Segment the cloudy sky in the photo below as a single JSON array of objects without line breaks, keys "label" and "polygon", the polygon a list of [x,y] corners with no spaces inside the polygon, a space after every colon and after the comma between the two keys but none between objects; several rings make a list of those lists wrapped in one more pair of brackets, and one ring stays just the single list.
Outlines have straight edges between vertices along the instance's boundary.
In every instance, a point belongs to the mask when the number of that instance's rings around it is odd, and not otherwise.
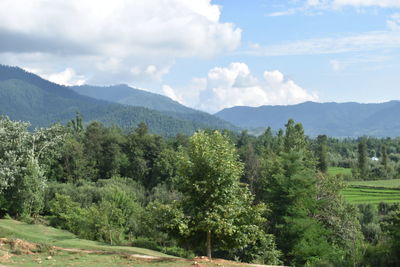
[{"label": "cloudy sky", "polygon": [[400,0],[154,0],[0,0],[0,64],[19,66],[60,84],[72,85],[81,84],[107,85],[124,83],[168,96],[186,105],[213,113],[223,108],[239,105],[256,106],[270,104],[294,104],[310,100],[322,102],[335,101],[380,102],[393,99],[400,99]]}]

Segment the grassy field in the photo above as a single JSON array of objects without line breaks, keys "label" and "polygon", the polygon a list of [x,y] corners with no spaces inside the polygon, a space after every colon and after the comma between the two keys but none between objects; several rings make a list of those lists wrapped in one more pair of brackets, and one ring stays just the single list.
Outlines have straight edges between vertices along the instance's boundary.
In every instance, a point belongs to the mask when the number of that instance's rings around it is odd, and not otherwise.
[{"label": "grassy field", "polygon": [[347,182],[348,187],[342,191],[342,193],[346,200],[354,204],[378,204],[382,202],[389,203],[400,203],[400,179],[394,179],[392,180],[385,180],[363,181],[355,181]]},{"label": "grassy field", "polygon": [[381,188],[379,187],[385,188],[389,188],[394,189],[399,188],[400,190],[400,179],[391,179],[389,180],[382,180],[362,181],[354,181],[348,182],[348,185],[351,186],[359,186],[372,187]]},{"label": "grassy field", "polygon": [[158,252],[146,249],[133,247],[111,246],[98,242],[80,239],[68,232],[38,224],[28,224],[9,219],[0,219],[0,267],[7,266],[22,266],[26,267],[37,266],[80,266],[84,267],[91,266],[105,267],[120,266],[163,267],[175,266],[178,267],[188,267],[197,266],[212,267],[223,266],[230,267],[251,266],[253,265],[215,259],[211,262],[206,259],[199,258],[191,259],[183,259],[174,257]]},{"label": "grassy field", "polygon": [[41,243],[53,246],[57,246],[65,248],[75,248],[91,250],[100,250],[112,252],[139,254],[161,257],[173,257],[162,253],[147,249],[134,247],[120,246],[110,246],[100,242],[80,239],[71,233],[69,232],[38,224],[29,224],[9,219],[0,219],[0,237],[17,238],[36,243]]},{"label": "grassy field", "polygon": [[341,174],[342,175],[352,175],[352,170],[351,168],[335,167],[329,167],[327,173],[334,176]]}]

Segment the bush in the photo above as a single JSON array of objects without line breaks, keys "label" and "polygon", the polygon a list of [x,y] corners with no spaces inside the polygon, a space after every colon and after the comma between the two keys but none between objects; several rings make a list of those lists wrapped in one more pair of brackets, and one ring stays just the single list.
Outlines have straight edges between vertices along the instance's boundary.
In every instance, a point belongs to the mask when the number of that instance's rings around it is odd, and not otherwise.
[{"label": "bush", "polygon": [[154,241],[144,237],[137,237],[139,238],[135,239],[132,245],[136,247],[147,248],[147,249],[156,250],[160,250],[160,246]]},{"label": "bush", "polygon": [[186,250],[182,248],[174,246],[175,247],[163,247],[160,251],[166,254],[179,257],[186,258],[190,259],[195,257],[195,254],[191,251]]}]

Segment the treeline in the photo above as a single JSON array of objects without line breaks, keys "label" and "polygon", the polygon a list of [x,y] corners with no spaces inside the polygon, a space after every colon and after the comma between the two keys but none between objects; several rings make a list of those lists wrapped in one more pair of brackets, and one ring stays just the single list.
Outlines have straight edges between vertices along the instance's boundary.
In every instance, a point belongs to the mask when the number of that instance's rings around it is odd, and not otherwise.
[{"label": "treeline", "polygon": [[[390,179],[400,179],[400,138],[387,138],[361,137],[356,139],[344,139],[326,138],[325,142],[327,150],[327,160],[330,166],[335,167],[352,168],[352,174],[344,177],[348,180],[367,180]],[[317,147],[318,139],[314,140],[310,140]]]},{"label": "treeline", "polygon": [[395,205],[383,204],[376,208],[369,206],[355,207],[345,202],[340,193],[344,185],[342,177],[325,174],[332,161],[329,153],[337,153],[329,138],[322,136],[315,140],[306,139],[302,125],[290,120],[276,135],[269,130],[257,138],[244,132],[238,135],[232,132],[200,131],[191,136],[179,135],[173,138],[164,138],[150,133],[144,123],[127,133],[116,127],[106,127],[96,121],[84,126],[78,115],[67,126],[55,125],[49,128],[29,132],[27,124],[0,118],[0,206],[2,214],[28,221],[47,223],[70,231],[81,237],[115,244],[145,247],[184,257],[204,255],[251,262],[300,266],[400,266],[400,208]]}]

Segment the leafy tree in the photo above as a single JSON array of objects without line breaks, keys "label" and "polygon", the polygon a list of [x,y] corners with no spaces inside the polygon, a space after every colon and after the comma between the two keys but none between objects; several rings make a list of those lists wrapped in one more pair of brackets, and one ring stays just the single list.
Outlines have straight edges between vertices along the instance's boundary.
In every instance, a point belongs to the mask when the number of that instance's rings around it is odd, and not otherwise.
[{"label": "leafy tree", "polygon": [[258,156],[255,151],[251,142],[246,145],[242,146],[239,150],[240,159],[244,164],[243,182],[247,183],[251,192],[254,193],[256,189],[255,188],[256,183],[257,185],[257,180],[259,173],[260,165]]},{"label": "leafy tree", "polygon": [[128,134],[126,138],[126,141],[123,146],[123,152],[126,154],[128,163],[121,173],[125,177],[130,177],[143,184],[146,189],[150,189],[156,185],[158,177],[158,174],[153,174],[154,168],[153,168],[156,161],[160,161],[159,155],[166,146],[161,137],[149,133],[146,124],[140,124],[136,129]]},{"label": "leafy tree", "polygon": [[321,172],[326,173],[328,169],[327,149],[327,136],[325,135],[319,135],[317,138],[317,149],[316,154],[318,162],[317,167]]},{"label": "leafy tree", "polygon": [[46,129],[39,129],[32,133],[27,131],[28,124],[19,122],[14,122],[5,117],[0,119],[0,188],[5,204],[9,213],[13,215],[38,215],[43,206],[44,189],[46,184],[46,173],[50,162],[59,155],[59,148],[65,137],[65,131],[59,124]]},{"label": "leafy tree", "polygon": [[205,240],[207,255],[211,259],[212,241],[220,249],[225,249],[243,248],[256,242],[259,236],[264,234],[259,226],[264,220],[261,216],[265,209],[263,205],[254,206],[252,197],[247,187],[241,185],[239,181],[243,171],[243,166],[240,162],[234,146],[220,133],[216,131],[211,133],[199,132],[191,137],[189,151],[187,156],[183,154],[180,163],[180,174],[182,178],[179,182],[178,188],[184,197],[180,203],[187,227],[183,234],[189,237],[194,237],[198,240]]},{"label": "leafy tree", "polygon": [[363,139],[359,142],[358,147],[358,174],[359,178],[363,179],[367,179],[368,175],[368,154],[366,141],[367,140]]},{"label": "leafy tree", "polygon": [[385,169],[386,171],[388,168],[388,156],[387,149],[386,145],[383,145],[381,149],[381,162],[383,166]]}]

